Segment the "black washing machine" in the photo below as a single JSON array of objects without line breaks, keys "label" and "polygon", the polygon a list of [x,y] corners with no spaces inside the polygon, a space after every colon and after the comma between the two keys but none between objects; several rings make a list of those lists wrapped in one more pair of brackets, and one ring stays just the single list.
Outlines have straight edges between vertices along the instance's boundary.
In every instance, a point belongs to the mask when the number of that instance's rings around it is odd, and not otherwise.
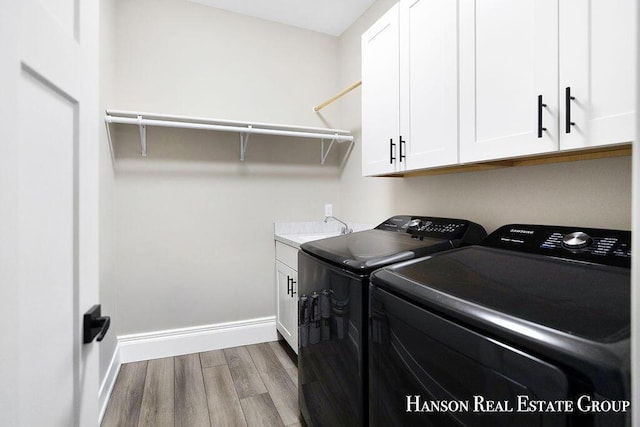
[{"label": "black washing machine", "polygon": [[369,276],[373,270],[391,264],[466,245],[478,243],[487,234],[481,226],[467,220],[413,216],[394,216],[373,229],[310,242],[301,245],[298,261],[299,325],[299,344],[298,361],[300,409],[308,426],[359,426],[368,424],[367,395],[368,328],[367,315]]},{"label": "black washing machine", "polygon": [[480,245],[462,248],[381,269],[372,274],[370,290],[370,419],[372,425],[383,426],[630,426],[630,289],[631,233],[627,231],[532,225],[507,225],[490,234]]}]

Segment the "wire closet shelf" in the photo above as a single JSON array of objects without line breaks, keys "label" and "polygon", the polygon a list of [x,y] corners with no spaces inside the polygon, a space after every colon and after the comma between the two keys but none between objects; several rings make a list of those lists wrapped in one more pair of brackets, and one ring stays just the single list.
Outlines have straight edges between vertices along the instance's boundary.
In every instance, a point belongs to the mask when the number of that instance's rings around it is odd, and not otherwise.
[{"label": "wire closet shelf", "polygon": [[336,142],[341,143],[346,141],[351,143],[355,140],[350,131],[337,129],[288,125],[268,123],[238,121],[199,117],[159,114],[117,110],[106,110],[105,120],[110,146],[113,147],[111,137],[109,124],[126,124],[138,126],[140,135],[141,153],[143,157],[147,157],[147,148],[146,127],[150,126],[232,132],[238,133],[240,137],[240,161],[244,161],[250,135],[269,135],[317,139],[321,139],[321,154],[320,163],[324,164],[331,149]]}]

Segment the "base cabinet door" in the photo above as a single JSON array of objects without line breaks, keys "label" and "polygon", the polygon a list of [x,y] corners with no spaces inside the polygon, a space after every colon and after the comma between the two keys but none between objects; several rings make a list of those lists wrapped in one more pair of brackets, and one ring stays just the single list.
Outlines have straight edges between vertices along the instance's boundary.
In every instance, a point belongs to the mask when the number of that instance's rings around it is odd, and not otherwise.
[{"label": "base cabinet door", "polygon": [[276,325],[278,330],[296,353],[298,352],[297,316],[297,272],[288,266],[281,262],[276,260],[276,284],[277,288],[276,311]]}]

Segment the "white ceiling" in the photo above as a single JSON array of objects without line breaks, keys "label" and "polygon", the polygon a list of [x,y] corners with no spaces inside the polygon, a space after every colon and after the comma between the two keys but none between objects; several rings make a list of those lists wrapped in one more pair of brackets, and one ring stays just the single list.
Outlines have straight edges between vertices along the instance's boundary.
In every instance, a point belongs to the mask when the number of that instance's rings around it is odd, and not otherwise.
[{"label": "white ceiling", "polygon": [[376,0],[188,0],[193,2],[263,19],[337,36],[341,34]]}]

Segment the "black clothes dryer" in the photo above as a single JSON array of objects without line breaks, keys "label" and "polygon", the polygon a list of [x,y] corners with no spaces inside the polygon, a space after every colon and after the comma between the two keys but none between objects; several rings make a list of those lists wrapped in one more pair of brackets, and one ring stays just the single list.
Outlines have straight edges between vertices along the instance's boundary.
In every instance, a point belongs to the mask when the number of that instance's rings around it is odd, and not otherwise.
[{"label": "black clothes dryer", "polygon": [[631,232],[625,231],[530,225],[507,225],[490,234],[480,245],[462,248],[381,269],[372,274],[370,292],[370,316],[372,337],[370,341],[370,419],[372,425],[383,426],[423,425],[428,426],[620,426],[630,425],[630,288]]},{"label": "black clothes dryer", "polygon": [[367,397],[367,373],[368,333],[367,314],[369,275],[376,268],[465,245],[478,243],[487,234],[481,226],[467,220],[412,216],[394,216],[373,229],[302,244],[298,255],[299,337],[298,368],[300,409],[307,424],[311,426],[359,426],[368,424]]}]

